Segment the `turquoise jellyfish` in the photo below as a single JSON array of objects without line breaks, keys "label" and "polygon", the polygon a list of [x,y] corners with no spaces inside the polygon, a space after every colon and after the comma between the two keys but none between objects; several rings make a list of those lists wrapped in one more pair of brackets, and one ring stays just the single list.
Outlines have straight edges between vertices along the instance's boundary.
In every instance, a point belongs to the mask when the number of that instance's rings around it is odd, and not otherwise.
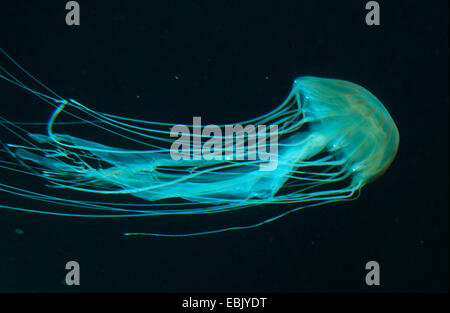
[{"label": "turquoise jellyfish", "polygon": [[[275,205],[286,210],[248,225],[235,225],[186,233],[129,232],[124,235],[144,235],[178,237],[216,233],[230,230],[254,228],[305,208],[357,198],[362,187],[384,173],[393,161],[399,146],[399,134],[395,124],[385,107],[374,95],[360,85],[342,80],[307,76],[296,79],[285,101],[268,113],[235,125],[278,125],[278,160],[275,170],[261,171],[259,166],[266,161],[261,159],[173,159],[170,155],[170,147],[174,141],[169,130],[176,124],[150,121],[98,112],[74,100],[61,97],[41,83],[1,50],[8,60],[43,91],[33,89],[0,66],[0,77],[9,82],[30,92],[53,107],[47,122],[13,122],[1,117],[0,123],[11,139],[2,142],[0,168],[22,177],[20,186],[5,182],[0,183],[0,191],[13,195],[56,206],[58,210],[28,208],[1,202],[0,207],[13,210],[72,217],[114,217],[119,218],[153,216],[223,214],[265,205]],[[68,133],[74,127],[89,127],[90,131],[83,134],[103,133],[128,143],[125,148]],[[40,192],[27,185],[27,175],[45,183],[45,192]],[[100,196],[94,200],[88,196]]]}]

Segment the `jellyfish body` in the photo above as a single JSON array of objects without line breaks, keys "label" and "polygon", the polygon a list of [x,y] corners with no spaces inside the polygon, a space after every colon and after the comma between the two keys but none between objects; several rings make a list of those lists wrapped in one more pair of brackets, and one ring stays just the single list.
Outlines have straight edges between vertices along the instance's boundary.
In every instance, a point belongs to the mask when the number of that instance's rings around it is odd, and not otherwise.
[{"label": "jellyfish body", "polygon": [[[170,154],[170,146],[174,141],[168,130],[176,124],[139,120],[95,111],[71,99],[67,100],[53,93],[49,95],[31,89],[1,67],[0,77],[31,92],[54,107],[44,131],[39,133],[27,130],[29,124],[39,127],[38,123],[16,123],[2,118],[0,124],[17,138],[18,142],[3,143],[0,165],[4,170],[45,179],[49,188],[70,190],[75,196],[67,197],[37,192],[26,187],[0,183],[0,191],[57,205],[63,209],[56,211],[36,210],[0,204],[2,208],[64,216],[99,217],[117,217],[223,213],[264,205],[294,206],[274,216],[250,225],[228,227],[185,234],[131,233],[126,235],[187,236],[221,232],[225,230],[254,228],[304,208],[356,197],[363,186],[383,173],[392,162],[398,149],[399,135],[395,124],[387,111],[379,100],[363,87],[343,80],[309,77],[301,77],[295,80],[293,87],[285,101],[269,113],[238,124],[278,125],[277,167],[263,172],[259,166],[266,160],[246,160],[248,151],[243,152],[244,158],[223,159],[173,159]],[[132,149],[115,147],[89,139],[63,133],[59,129],[71,124],[93,127],[144,148]],[[74,199],[83,193],[115,197],[111,202]],[[130,195],[144,202],[116,201],[117,197]],[[63,114],[72,120],[58,121]]]}]

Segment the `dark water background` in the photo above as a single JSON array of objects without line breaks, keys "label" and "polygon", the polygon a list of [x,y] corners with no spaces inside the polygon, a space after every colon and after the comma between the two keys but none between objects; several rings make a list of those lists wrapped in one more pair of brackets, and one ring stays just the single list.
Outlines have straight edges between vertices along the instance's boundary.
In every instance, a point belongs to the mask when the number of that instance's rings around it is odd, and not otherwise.
[{"label": "dark water background", "polygon": [[[306,75],[346,79],[366,87],[383,102],[399,128],[401,140],[398,156],[385,175],[365,188],[358,200],[308,209],[254,230],[230,232],[202,237],[175,239],[121,236],[124,231],[151,231],[152,226],[163,224],[173,231],[192,225],[208,228],[208,222],[201,219],[179,218],[108,220],[73,219],[0,210],[0,291],[87,291],[212,292],[401,291],[448,291],[448,106],[448,1],[381,1],[381,26],[367,26],[364,21],[365,1],[300,1],[113,1],[103,2],[81,1],[81,27],[70,27],[65,24],[65,2],[18,1],[2,4],[0,10],[0,45],[25,68],[56,92],[100,111],[151,120],[177,122],[190,121],[195,114],[214,124],[243,120],[265,113],[283,101],[296,77]],[[46,120],[51,112],[48,106],[19,88],[0,80],[0,115],[11,120]],[[364,284],[365,263],[374,259],[381,265],[381,287],[369,287]],[[81,287],[64,286],[65,262],[77,260],[81,267]],[[36,190],[45,191],[45,187],[37,185]],[[8,64],[3,56],[1,65]],[[4,201],[8,195],[0,194]]]}]

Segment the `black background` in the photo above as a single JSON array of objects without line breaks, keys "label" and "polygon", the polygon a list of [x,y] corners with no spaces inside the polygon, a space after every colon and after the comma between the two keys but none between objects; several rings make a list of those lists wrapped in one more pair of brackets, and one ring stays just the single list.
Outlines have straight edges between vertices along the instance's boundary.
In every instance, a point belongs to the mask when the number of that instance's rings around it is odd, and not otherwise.
[{"label": "black background", "polygon": [[[189,121],[196,114],[214,124],[244,120],[266,112],[283,101],[296,77],[306,75],[346,79],[366,87],[384,103],[400,130],[400,148],[395,161],[385,175],[365,188],[358,200],[308,209],[254,230],[229,232],[201,237],[175,239],[121,236],[124,231],[151,231],[152,226],[162,222],[175,230],[187,223],[203,223],[189,218],[130,219],[122,220],[65,218],[0,210],[0,292],[57,291],[226,292],[306,292],[351,291],[374,292],[448,291],[448,1],[381,1],[381,25],[368,27],[364,22],[366,1],[299,1],[81,1],[81,26],[65,25],[65,1],[14,1],[0,5],[0,45],[27,70],[56,92],[100,111],[151,120],[176,122]],[[4,81],[0,81],[1,106],[0,115],[11,120],[46,120],[51,112],[47,104]],[[64,286],[65,262],[76,259],[81,265],[81,287]],[[369,287],[364,284],[365,264],[372,259],[381,265],[381,286]],[[13,68],[3,56],[0,63]],[[1,182],[8,182],[8,177],[2,172]]]}]

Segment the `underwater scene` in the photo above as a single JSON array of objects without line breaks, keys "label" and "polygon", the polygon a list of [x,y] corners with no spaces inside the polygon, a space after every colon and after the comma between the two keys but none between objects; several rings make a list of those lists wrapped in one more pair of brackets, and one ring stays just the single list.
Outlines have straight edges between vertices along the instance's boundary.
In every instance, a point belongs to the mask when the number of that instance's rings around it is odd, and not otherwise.
[{"label": "underwater scene", "polygon": [[317,293],[343,293],[448,292],[448,105],[448,1],[389,1],[181,1],[109,2],[63,1],[43,3],[21,0],[1,5],[0,78],[0,293],[131,292],[180,295],[173,305],[186,312],[264,310],[278,294]]}]

